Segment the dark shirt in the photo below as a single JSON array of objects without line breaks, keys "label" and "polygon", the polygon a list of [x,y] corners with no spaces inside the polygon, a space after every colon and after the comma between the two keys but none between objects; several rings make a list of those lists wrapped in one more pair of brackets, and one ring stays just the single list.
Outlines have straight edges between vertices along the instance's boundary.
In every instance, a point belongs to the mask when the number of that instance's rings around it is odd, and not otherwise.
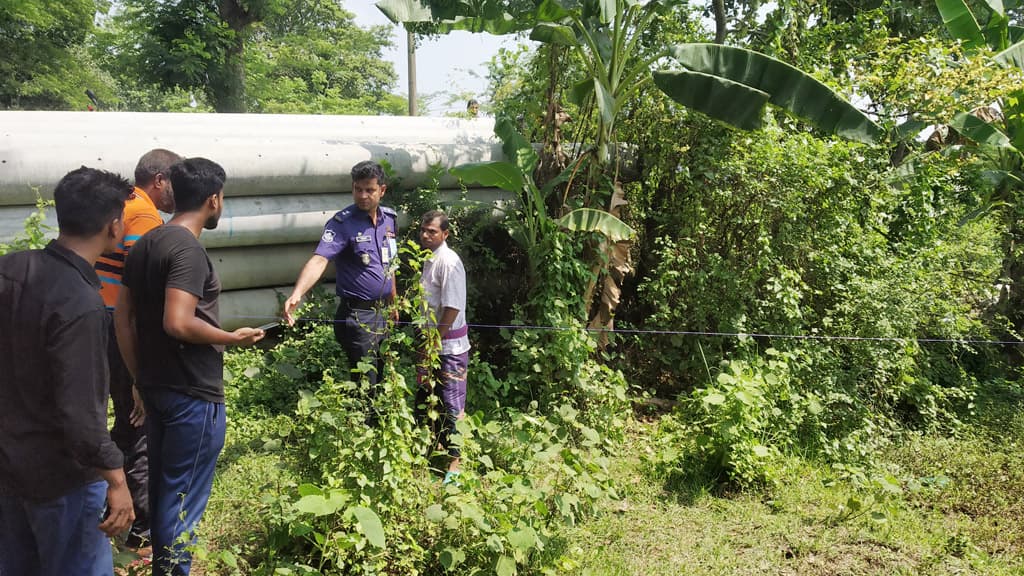
[{"label": "dark shirt", "polygon": [[100,282],[93,268],[81,257],[53,241],[44,249],[19,252],[0,257],[0,488],[28,500],[43,502],[56,499],[75,489],[101,479],[98,470],[120,469],[124,458],[107,431],[108,368],[107,361],[107,314],[99,292]]},{"label": "dark shirt", "polygon": [[193,344],[175,339],[164,331],[163,322],[167,288],[177,288],[199,298],[195,313],[196,317],[219,328],[218,297],[222,286],[204,248],[188,229],[175,225],[164,225],[147,233],[130,249],[125,264],[123,282],[130,290],[136,315],[137,353],[137,384],[142,392],[151,388],[164,388],[211,402],[223,403],[223,346],[208,344]]},{"label": "dark shirt", "polygon": [[334,215],[327,223],[315,254],[336,262],[336,292],[340,297],[364,300],[376,300],[390,298],[392,291],[392,276],[389,272],[389,266],[393,265],[397,255],[396,228],[396,211],[379,205],[377,213],[377,226],[373,225],[367,213],[352,205]]}]

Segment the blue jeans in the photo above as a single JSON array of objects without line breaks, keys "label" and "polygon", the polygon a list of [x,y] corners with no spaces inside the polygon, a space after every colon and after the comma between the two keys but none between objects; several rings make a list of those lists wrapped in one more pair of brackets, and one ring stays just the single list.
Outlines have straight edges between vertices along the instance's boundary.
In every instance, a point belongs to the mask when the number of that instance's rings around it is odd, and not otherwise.
[{"label": "blue jeans", "polygon": [[113,560],[110,539],[98,529],[106,500],[107,482],[99,481],[76,489],[58,499],[41,503],[35,503],[10,495],[0,494],[0,575],[79,576],[108,576],[113,574]]},{"label": "blue jeans", "polygon": [[149,502],[154,574],[162,576],[168,573],[178,576],[187,576],[190,570],[191,556],[186,547],[194,542],[194,532],[205,510],[211,491],[217,458],[224,445],[226,425],[225,406],[165,389],[154,388],[142,390],[147,412],[146,424],[149,448]]}]

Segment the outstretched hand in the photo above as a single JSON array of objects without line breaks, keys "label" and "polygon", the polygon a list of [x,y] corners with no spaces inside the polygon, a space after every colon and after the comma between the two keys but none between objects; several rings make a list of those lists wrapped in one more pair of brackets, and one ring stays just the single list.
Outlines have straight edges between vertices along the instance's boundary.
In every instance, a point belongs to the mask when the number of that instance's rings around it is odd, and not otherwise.
[{"label": "outstretched hand", "polygon": [[285,301],[283,308],[282,315],[289,326],[294,326],[296,319],[296,317],[292,314],[299,305],[301,300],[299,297],[291,296]]},{"label": "outstretched hand", "polygon": [[265,337],[265,332],[257,328],[244,327],[236,330],[233,333],[236,339],[235,345],[242,346],[252,345]]}]

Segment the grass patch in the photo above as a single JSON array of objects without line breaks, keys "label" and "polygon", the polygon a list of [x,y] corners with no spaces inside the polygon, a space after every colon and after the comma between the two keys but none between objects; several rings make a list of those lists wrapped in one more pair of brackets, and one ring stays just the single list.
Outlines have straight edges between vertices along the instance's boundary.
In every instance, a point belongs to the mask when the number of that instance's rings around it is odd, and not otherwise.
[{"label": "grass patch", "polygon": [[[954,438],[908,433],[884,455],[885,474],[896,481],[889,492],[841,478],[830,466],[793,458],[781,463],[781,480],[765,489],[737,492],[702,483],[668,485],[652,477],[640,457],[648,450],[657,422],[634,423],[624,446],[631,448],[611,463],[621,498],[604,502],[596,517],[558,533],[548,549],[560,574],[595,575],[832,575],[953,574],[1024,575],[1024,415],[1018,409],[1024,396],[1019,389],[1005,388],[979,399],[978,413],[986,415]],[[195,574],[254,574],[253,568],[275,554],[267,548],[263,502],[274,499],[296,480],[293,471],[274,446],[274,439],[287,424],[285,417],[244,415],[230,421],[227,444],[219,466],[196,560]],[[861,510],[850,510],[851,498],[861,502]]]},{"label": "grass patch", "polygon": [[[1024,487],[1024,458],[1016,441],[996,445],[976,431],[957,439],[917,437],[893,449],[891,457],[902,491],[870,506],[882,516],[874,519],[870,513],[852,515],[846,507],[851,496],[864,497],[850,482],[838,481],[828,468],[804,462],[791,461],[778,485],[758,492],[719,493],[711,487],[698,485],[666,487],[646,477],[637,452],[618,460],[615,467],[624,489],[624,500],[608,504],[597,518],[572,530],[565,538],[575,544],[569,552],[577,575],[725,575],[795,574],[810,575],[856,574],[872,575],[913,574],[1024,574],[1024,559],[1020,546],[1024,531],[1021,494]],[[647,425],[633,431],[630,445],[642,449],[651,429]]]}]

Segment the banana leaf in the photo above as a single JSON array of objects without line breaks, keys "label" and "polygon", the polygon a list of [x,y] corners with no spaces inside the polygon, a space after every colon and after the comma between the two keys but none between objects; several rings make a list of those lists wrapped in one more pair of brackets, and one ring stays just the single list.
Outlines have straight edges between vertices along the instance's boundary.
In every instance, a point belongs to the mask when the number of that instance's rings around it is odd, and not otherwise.
[{"label": "banana leaf", "polygon": [[538,42],[547,43],[564,46],[573,46],[578,42],[571,27],[563,25],[543,22],[537,25],[531,32],[530,39]]},{"label": "banana leaf", "polygon": [[572,231],[599,232],[614,242],[627,240],[635,236],[635,231],[627,224],[610,213],[602,210],[582,208],[573,211],[556,221],[559,225]]},{"label": "banana leaf", "polygon": [[473,32],[486,32],[496,35],[502,35],[526,30],[534,26],[531,18],[519,18],[504,12],[484,15],[461,16],[454,5],[445,9],[426,5],[418,0],[380,0],[374,5],[395,24],[420,23],[430,23],[438,33],[446,33],[457,30]]},{"label": "banana leaf", "polygon": [[1014,149],[1010,139],[1000,130],[976,116],[966,112],[959,112],[950,122],[950,126],[954,128],[962,135],[980,145],[1008,149]]},{"label": "banana leaf", "polygon": [[[694,43],[673,46],[670,53],[679,63],[690,70],[733,82],[766,94],[770,103],[786,110],[823,131],[859,142],[874,143],[882,137],[884,131],[866,115],[825,85],[795,67],[760,53],[740,48],[713,44]],[[728,94],[710,93],[702,98],[690,89],[686,105],[706,113],[730,104],[717,101]],[[744,123],[734,122],[727,117],[714,116],[743,128]],[[737,111],[737,118],[749,118],[750,114]],[[739,94],[740,90],[732,90],[732,94]],[[666,92],[669,96],[675,98],[672,93]]]},{"label": "banana leaf", "polygon": [[680,70],[661,70],[653,73],[654,84],[676,102],[742,129],[753,130],[761,128],[764,106],[770,100],[770,95],[762,91],[728,79],[703,73]]},{"label": "banana leaf", "polygon": [[1024,71],[1024,39],[1011,46],[1005,50],[994,56],[995,61],[1004,66],[1014,66]]},{"label": "banana leaf", "polygon": [[975,48],[985,45],[985,40],[982,31],[974,15],[963,0],[936,0],[936,5],[942,17],[943,22],[953,37],[960,40],[969,48]]},{"label": "banana leaf", "polygon": [[474,182],[486,187],[495,187],[521,194],[525,185],[522,173],[518,167],[511,163],[503,161],[494,161],[465,164],[451,168],[449,172],[454,176],[468,182]]}]

